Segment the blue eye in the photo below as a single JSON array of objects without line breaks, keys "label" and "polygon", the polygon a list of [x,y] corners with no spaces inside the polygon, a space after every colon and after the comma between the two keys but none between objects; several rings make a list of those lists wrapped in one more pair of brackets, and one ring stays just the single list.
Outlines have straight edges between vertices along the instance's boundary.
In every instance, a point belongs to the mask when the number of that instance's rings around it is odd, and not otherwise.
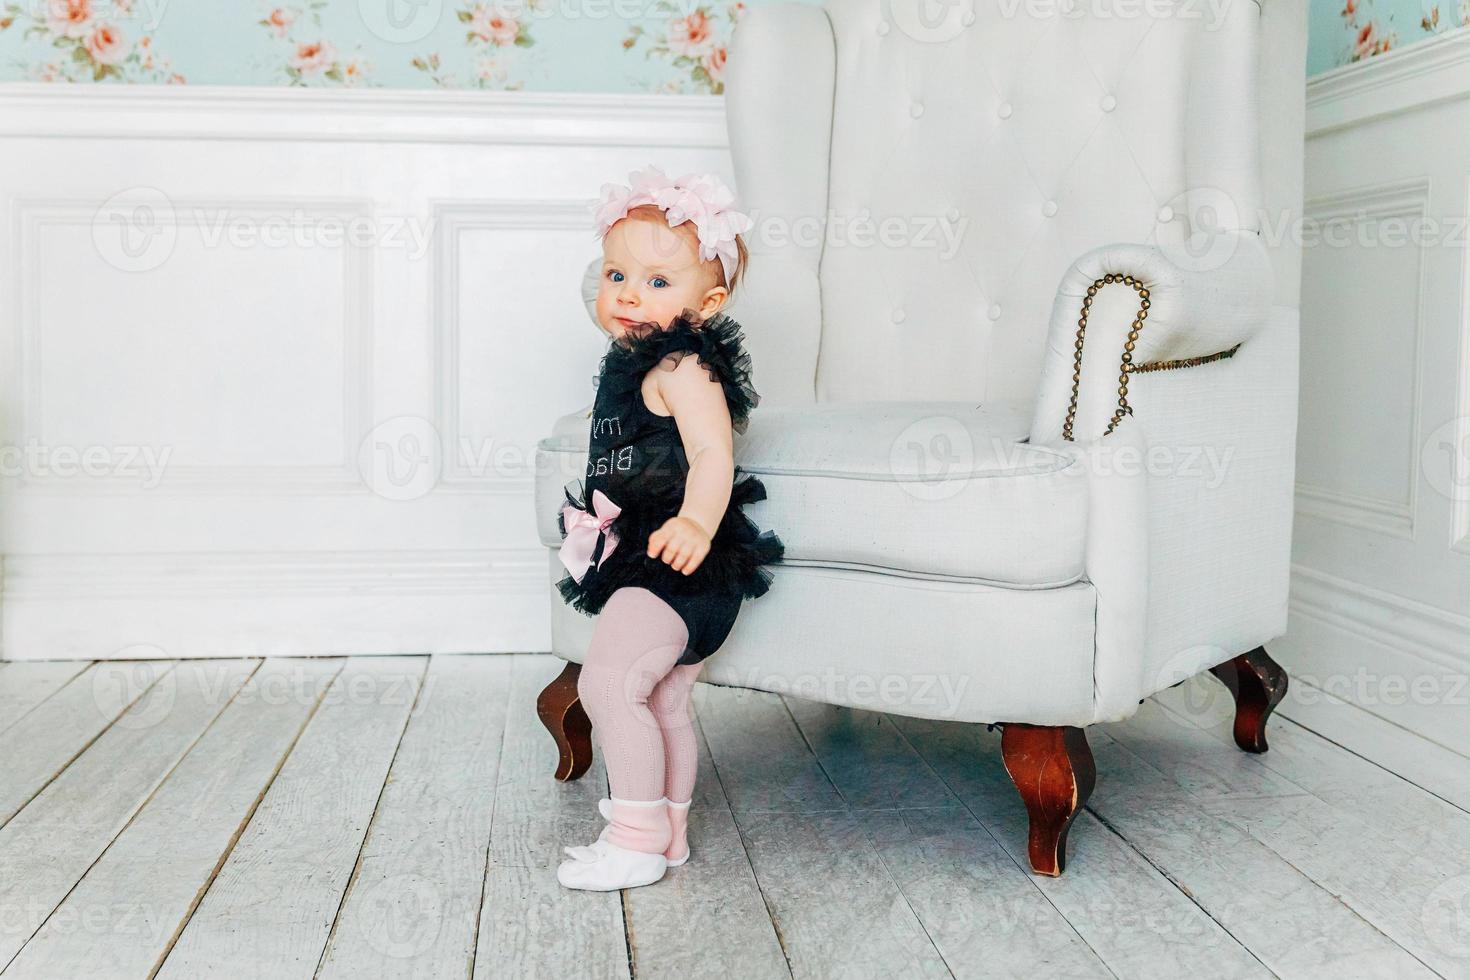
[{"label": "blue eye", "polygon": [[617,282],[622,281],[622,273],[612,269],[608,274],[612,281]]},{"label": "blue eye", "polygon": [[[651,281],[651,283],[663,283],[665,287],[668,285],[667,281],[661,277],[654,277]],[[663,287],[655,285],[655,288],[663,288]]]}]

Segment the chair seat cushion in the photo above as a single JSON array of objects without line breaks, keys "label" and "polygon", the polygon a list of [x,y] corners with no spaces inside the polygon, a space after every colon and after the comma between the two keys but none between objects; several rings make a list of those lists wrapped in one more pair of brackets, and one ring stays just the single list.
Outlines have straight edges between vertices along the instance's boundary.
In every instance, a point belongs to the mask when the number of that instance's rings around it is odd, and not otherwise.
[{"label": "chair seat cushion", "polygon": [[[1082,578],[1088,490],[1082,463],[1063,449],[1026,444],[1032,406],[1009,402],[868,401],[761,407],[751,415],[748,431],[735,437],[736,465],[763,480],[770,497],[744,510],[761,528],[775,531],[785,543],[785,563],[857,568],[925,578],[989,582],[1017,588],[1054,588]],[[548,547],[561,544],[555,518],[563,482],[584,472],[588,436],[585,411],[560,419],[552,436],[538,443],[536,500],[539,535]]]}]

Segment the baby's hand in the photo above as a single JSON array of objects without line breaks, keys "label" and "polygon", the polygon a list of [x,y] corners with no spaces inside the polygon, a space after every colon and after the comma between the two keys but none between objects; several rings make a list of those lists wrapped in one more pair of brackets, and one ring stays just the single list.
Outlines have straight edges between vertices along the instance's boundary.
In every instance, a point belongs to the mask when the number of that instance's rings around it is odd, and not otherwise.
[{"label": "baby's hand", "polygon": [[692,574],[709,552],[711,545],[711,535],[689,517],[674,516],[649,536],[648,557],[660,558],[672,567],[686,575]]}]

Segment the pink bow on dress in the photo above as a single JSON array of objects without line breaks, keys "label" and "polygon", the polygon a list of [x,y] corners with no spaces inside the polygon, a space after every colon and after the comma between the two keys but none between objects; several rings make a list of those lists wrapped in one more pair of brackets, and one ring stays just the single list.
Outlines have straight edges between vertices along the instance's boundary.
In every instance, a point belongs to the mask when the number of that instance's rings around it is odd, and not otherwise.
[{"label": "pink bow on dress", "polygon": [[598,568],[613,551],[619,540],[609,526],[622,510],[600,490],[594,490],[592,496],[593,514],[567,503],[562,507],[563,521],[567,533],[558,555],[575,581],[580,582],[591,565],[599,534],[605,534],[606,542],[597,564]]}]

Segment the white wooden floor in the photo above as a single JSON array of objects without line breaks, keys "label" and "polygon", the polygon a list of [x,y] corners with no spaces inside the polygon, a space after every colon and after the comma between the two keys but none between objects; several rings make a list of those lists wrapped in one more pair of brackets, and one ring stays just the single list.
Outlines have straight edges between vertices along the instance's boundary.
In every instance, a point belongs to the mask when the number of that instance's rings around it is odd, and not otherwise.
[{"label": "white wooden floor", "polygon": [[1446,787],[1411,783],[1291,720],[1273,719],[1268,755],[1249,757],[1229,744],[1225,690],[1208,677],[1149,701],[1133,721],[1089,730],[1100,776],[1090,805],[1074,826],[1066,875],[1044,880],[1024,872],[1025,815],[999,760],[999,734],[983,727],[897,718],[701,683],[695,690],[702,766],[691,818],[692,859],[653,886],[612,893],[569,892],[554,879],[563,844],[589,842],[603,826],[594,804],[608,789],[600,758],[580,781],[555,782],[556,747],[536,717],[535,696],[562,666],[550,655],[0,665],[0,964],[4,978],[397,977],[1020,977],[1470,977],[1470,825],[1462,774],[1439,765]]}]

